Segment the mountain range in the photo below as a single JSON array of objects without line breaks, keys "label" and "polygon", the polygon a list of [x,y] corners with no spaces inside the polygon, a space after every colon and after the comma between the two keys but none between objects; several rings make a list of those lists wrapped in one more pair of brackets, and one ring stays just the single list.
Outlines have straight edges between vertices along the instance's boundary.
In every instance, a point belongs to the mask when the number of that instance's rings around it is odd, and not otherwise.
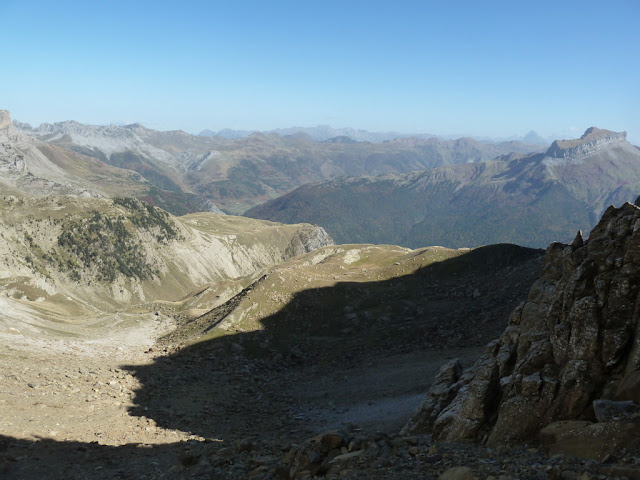
[{"label": "mountain range", "polygon": [[410,135],[397,132],[374,132],[361,129],[347,128],[334,128],[328,125],[320,125],[313,127],[298,127],[280,128],[267,131],[257,131],[225,129],[215,132],[211,130],[204,130],[197,135],[202,136],[210,137],[217,136],[233,139],[246,137],[256,133],[268,134],[273,133],[283,136],[306,136],[315,141],[321,142],[329,140],[336,137],[347,137],[357,142],[367,142],[378,143],[404,137],[413,137],[426,139],[436,137],[435,135],[425,134],[416,134]]},{"label": "mountain range", "polygon": [[[275,133],[282,136],[307,136],[316,141],[327,141],[337,137],[346,137],[357,142],[370,142],[377,143],[395,139],[411,137],[423,139],[438,138],[443,140],[460,138],[460,136],[446,135],[434,135],[426,133],[415,133],[411,134],[396,132],[376,132],[351,128],[334,128],[328,125],[320,125],[313,127],[297,127],[281,128],[259,132],[264,134]],[[534,131],[530,131],[524,136],[515,136],[507,139],[473,138],[484,143],[495,144],[511,141],[520,142],[531,145],[539,145],[548,146],[552,140],[545,139]],[[243,138],[260,131],[225,129],[214,131],[206,129],[197,134],[201,136],[210,137],[219,136],[231,139]]]},{"label": "mountain range", "polygon": [[[18,122],[12,124],[8,111],[0,111],[0,187],[4,193],[35,195],[76,195],[99,198],[120,196],[141,198],[153,205],[157,205],[168,211],[179,214],[210,209],[208,205],[194,194],[185,193],[179,188],[166,189],[158,186],[134,170],[111,165],[101,160],[93,149],[88,156],[82,153],[88,149],[77,145],[73,148],[65,148],[65,142],[43,141],[23,133],[30,130]],[[48,141],[56,135],[42,137]]]},{"label": "mountain range", "polygon": [[509,242],[535,247],[542,247],[553,241],[570,241],[578,230],[589,230],[607,206],[633,200],[640,188],[640,150],[626,141],[626,134],[591,127],[579,139],[555,141],[544,153],[517,154],[512,153],[487,162],[446,166],[420,172],[346,178],[303,186],[288,194],[249,210],[247,216],[285,222],[309,222],[324,226],[338,243],[384,243],[408,246],[438,245],[457,247]]},{"label": "mountain range", "polygon": [[[240,138],[193,136],[181,131],[159,132],[137,124],[122,126],[96,126],[67,121],[53,124],[43,124],[36,128],[14,121],[13,128],[16,133],[53,147],[57,147],[99,160],[105,164],[137,172],[148,189],[152,186],[183,200],[159,205],[173,213],[180,214],[201,210],[222,211],[233,214],[241,214],[249,208],[289,192],[302,185],[345,176],[400,173],[431,168],[444,165],[484,161],[512,152],[526,153],[539,150],[540,146],[514,142],[487,144],[468,138],[449,140],[410,137],[388,140],[381,143],[359,142],[348,136],[333,136],[331,141],[315,141],[305,134],[287,135],[256,133]],[[145,199],[154,203],[158,200],[148,194]]]},{"label": "mountain range", "polygon": [[[536,146],[514,142],[487,144],[467,138],[444,140],[437,138],[402,137],[377,143],[353,140],[354,132],[321,127],[326,134],[347,133],[316,142],[303,132],[286,135],[258,133],[234,139],[190,135],[182,131],[159,132],[137,124],[122,126],[95,126],[69,121],[33,127],[16,121],[12,123],[6,110],[2,112],[0,160],[5,188],[35,194],[69,194],[104,197],[137,197],[177,215],[203,210],[238,214],[290,223],[308,222],[321,225],[340,243],[389,243],[413,248],[437,244],[458,248],[506,241],[539,248],[554,240],[568,240],[578,230],[589,230],[607,205],[632,199],[639,179],[638,149],[627,142],[624,134],[591,128],[578,140],[557,140],[543,152]],[[533,143],[541,141],[534,131],[525,137]]]}]

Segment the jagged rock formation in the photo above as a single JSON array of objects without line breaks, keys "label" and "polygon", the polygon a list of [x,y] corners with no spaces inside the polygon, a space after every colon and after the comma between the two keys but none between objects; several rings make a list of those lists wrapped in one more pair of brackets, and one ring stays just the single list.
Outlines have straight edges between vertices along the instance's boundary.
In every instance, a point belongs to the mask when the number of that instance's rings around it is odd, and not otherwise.
[{"label": "jagged rock formation", "polygon": [[[472,368],[463,373],[453,364],[443,369],[421,409],[405,428],[405,432],[430,431],[439,440],[484,440],[492,444],[535,438],[543,427],[560,420],[582,420],[581,428],[591,428],[592,435],[598,431],[628,432],[628,428],[590,427],[592,421],[607,419],[607,409],[629,410],[629,404],[611,404],[602,400],[640,402],[640,208],[627,202],[621,208],[609,207],[586,242],[579,234],[571,245],[554,243],[548,247],[540,279],[532,287],[527,300],[513,311],[507,328],[499,339],[489,344],[485,353]],[[633,427],[634,438],[638,437],[637,427]]]},{"label": "jagged rock formation", "polygon": [[10,116],[8,111],[4,110],[0,110],[0,135],[6,136],[11,128],[11,121]]},{"label": "jagged rock formation", "polygon": [[78,150],[83,149],[91,150],[103,158],[119,152],[128,151],[141,155],[156,159],[163,163],[174,164],[174,157],[164,150],[153,145],[148,138],[157,132],[146,128],[139,124],[135,124],[123,126],[112,125],[106,126],[86,125],[75,121],[65,121],[53,124],[43,123],[36,129],[32,129],[29,125],[19,124],[26,133],[49,143],[56,143],[74,145]]},{"label": "jagged rock formation", "polygon": [[38,149],[38,144],[14,129],[11,122],[10,113],[5,110],[0,110],[0,187],[6,193],[19,193],[42,194],[42,192],[50,194],[80,194],[87,193],[77,180],[63,170]]}]

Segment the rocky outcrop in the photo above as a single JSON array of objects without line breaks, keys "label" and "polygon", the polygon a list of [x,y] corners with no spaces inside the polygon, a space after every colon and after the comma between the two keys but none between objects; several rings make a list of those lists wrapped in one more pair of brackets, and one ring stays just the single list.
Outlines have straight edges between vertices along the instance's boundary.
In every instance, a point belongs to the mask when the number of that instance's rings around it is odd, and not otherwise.
[{"label": "rocky outcrop", "polygon": [[[536,438],[543,427],[560,420],[571,420],[611,422],[625,420],[602,412],[634,409],[628,402],[640,402],[640,207],[627,203],[619,208],[609,207],[586,242],[578,235],[571,245],[555,243],[548,247],[540,278],[533,286],[526,300],[511,315],[508,327],[499,339],[489,344],[484,354],[473,367],[458,377],[445,368],[430,391],[427,401],[405,428],[405,433],[429,430],[439,440],[483,440],[491,444]],[[623,403],[612,405],[602,399]],[[441,388],[447,384],[451,385],[444,393]]]},{"label": "rocky outcrop", "polygon": [[605,148],[615,143],[626,142],[626,132],[615,132],[594,127],[589,127],[579,139],[573,140],[558,140],[554,141],[545,154],[547,157],[569,159],[574,159],[586,156]]},{"label": "rocky outcrop", "polygon": [[327,233],[324,228],[313,225],[304,225],[296,233],[291,239],[291,240],[285,251],[285,255],[288,257],[292,257],[311,252],[320,248],[334,244],[333,240]]},{"label": "rocky outcrop", "polygon": [[0,110],[0,135],[7,135],[10,131],[12,126],[9,112],[5,110]]},{"label": "rocky outcrop", "polygon": [[11,181],[12,177],[21,176],[26,173],[25,153],[16,150],[15,146],[17,138],[11,121],[10,112],[5,110],[0,110],[0,187],[4,183],[16,183]]}]

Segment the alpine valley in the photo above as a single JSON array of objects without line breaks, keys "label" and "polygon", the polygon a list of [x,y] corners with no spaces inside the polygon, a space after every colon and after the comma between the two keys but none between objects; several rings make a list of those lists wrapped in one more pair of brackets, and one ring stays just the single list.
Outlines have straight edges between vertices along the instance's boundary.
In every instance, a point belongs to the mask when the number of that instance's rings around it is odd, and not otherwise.
[{"label": "alpine valley", "polygon": [[158,132],[139,125],[93,126],[70,121],[31,128],[0,110],[0,479],[314,479],[569,479],[640,478],[640,352],[640,201],[626,204],[640,193],[640,150],[626,142],[625,134],[590,127],[580,139],[556,141],[542,148],[535,134],[526,136],[533,144],[414,137],[328,128],[255,133],[229,131],[196,136],[181,132]]}]

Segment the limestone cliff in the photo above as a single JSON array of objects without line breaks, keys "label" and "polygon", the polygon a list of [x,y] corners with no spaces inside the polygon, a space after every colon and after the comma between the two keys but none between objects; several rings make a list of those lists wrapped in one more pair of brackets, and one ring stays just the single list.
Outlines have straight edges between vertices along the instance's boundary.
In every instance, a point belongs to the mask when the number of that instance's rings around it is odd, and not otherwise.
[{"label": "limestone cliff", "polygon": [[571,140],[558,140],[554,141],[545,154],[548,157],[555,158],[574,159],[592,154],[613,144],[622,143],[626,141],[626,132],[615,132],[590,126],[579,139]]},{"label": "limestone cliff", "polygon": [[444,368],[419,411],[405,428],[405,432],[431,431],[436,439],[449,440],[465,439],[484,440],[491,444],[535,438],[542,428],[557,420],[596,420],[595,404],[602,400],[640,402],[640,207],[627,203],[619,208],[609,207],[586,242],[579,233],[571,245],[554,243],[548,247],[540,279],[533,286],[526,300],[512,314],[507,328],[499,339],[489,344],[484,354],[471,369],[464,372],[454,363]]}]

